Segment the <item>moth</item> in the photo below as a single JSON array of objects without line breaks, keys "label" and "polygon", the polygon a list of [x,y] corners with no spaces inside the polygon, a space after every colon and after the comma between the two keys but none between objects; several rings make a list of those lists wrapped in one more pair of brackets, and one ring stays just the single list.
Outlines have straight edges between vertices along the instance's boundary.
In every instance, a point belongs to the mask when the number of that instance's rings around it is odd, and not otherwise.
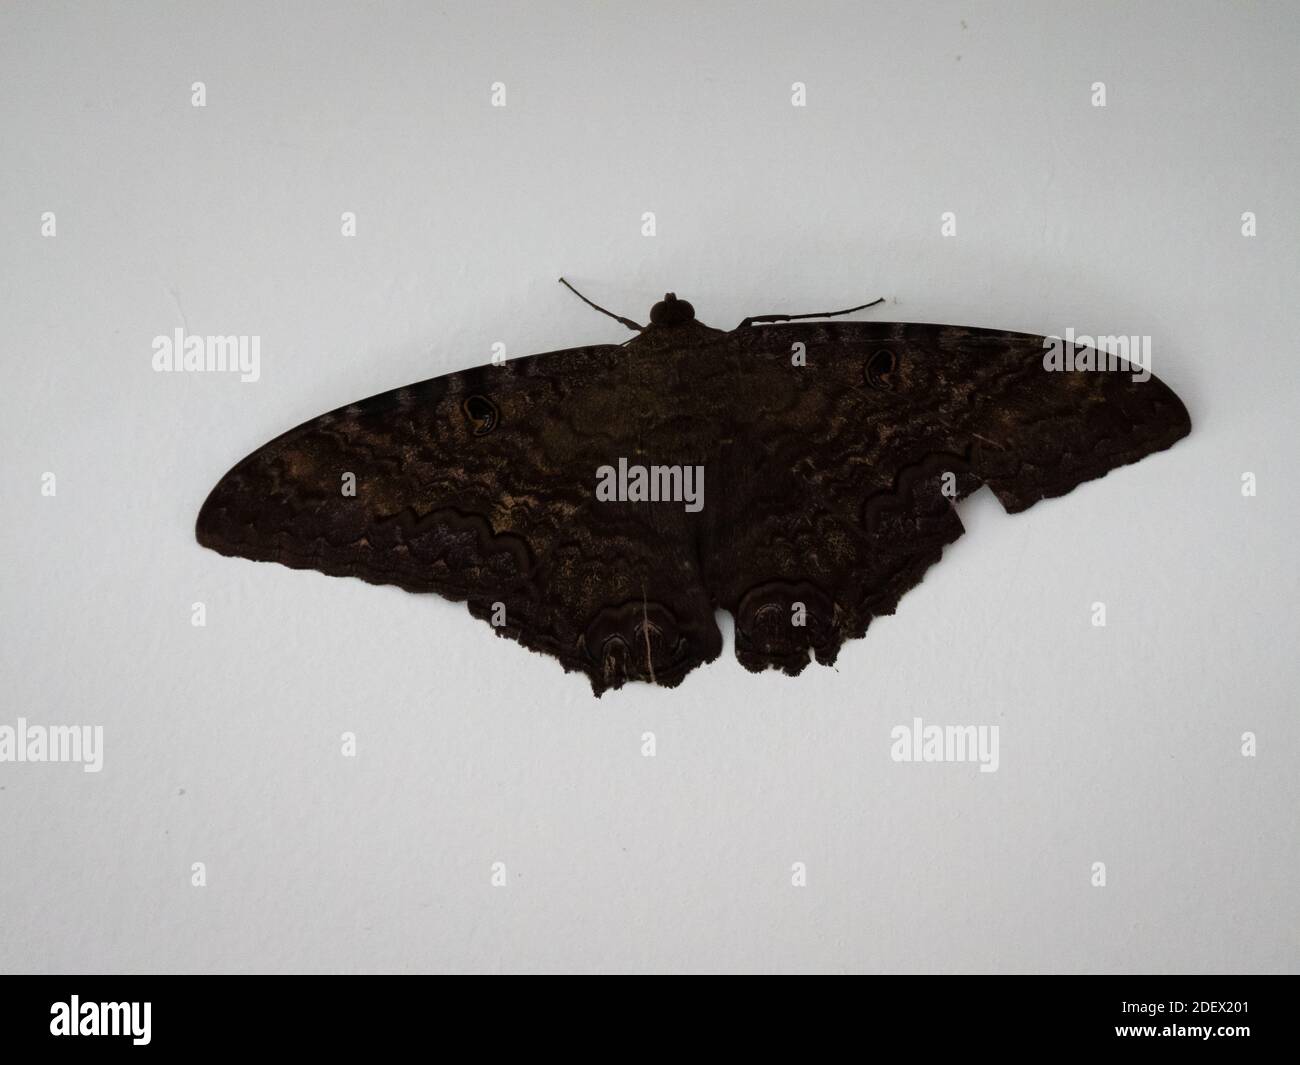
[{"label": "moth", "polygon": [[580,299],[637,333],[628,343],[576,347],[456,372],[392,390],[321,415],[259,447],[221,478],[198,513],[197,540],[219,553],[428,592],[462,602],[496,631],[587,675],[596,695],[634,680],[671,687],[722,652],[717,610],[734,616],[735,653],[745,668],[798,674],[812,661],[832,665],[845,641],[864,636],[872,619],[890,613],[964,529],[953,504],[984,484],[1013,513],[1173,445],[1191,430],[1185,404],[1159,380],[1106,352],[1072,345],[1062,366],[1041,336],[947,325],[826,320],[875,305],[815,314],[755,316],[727,332],[697,322],[692,305],[669,292],[642,325],[595,305],[575,290]]}]

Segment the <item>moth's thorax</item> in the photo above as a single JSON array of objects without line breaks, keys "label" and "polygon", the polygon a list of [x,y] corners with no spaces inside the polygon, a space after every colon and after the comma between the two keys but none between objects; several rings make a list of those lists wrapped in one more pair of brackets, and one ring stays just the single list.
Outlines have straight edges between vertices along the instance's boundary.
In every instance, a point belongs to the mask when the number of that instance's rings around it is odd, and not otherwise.
[{"label": "moth's thorax", "polygon": [[668,326],[650,325],[641,333],[628,342],[628,347],[672,347],[677,348],[701,346],[715,342],[719,336],[723,335],[723,331],[707,326],[694,320],[680,325]]},{"label": "moth's thorax", "polygon": [[650,322],[639,336],[628,343],[640,346],[692,346],[712,341],[722,332],[696,321],[693,306],[687,301],[678,299],[675,294],[670,292],[650,310]]}]

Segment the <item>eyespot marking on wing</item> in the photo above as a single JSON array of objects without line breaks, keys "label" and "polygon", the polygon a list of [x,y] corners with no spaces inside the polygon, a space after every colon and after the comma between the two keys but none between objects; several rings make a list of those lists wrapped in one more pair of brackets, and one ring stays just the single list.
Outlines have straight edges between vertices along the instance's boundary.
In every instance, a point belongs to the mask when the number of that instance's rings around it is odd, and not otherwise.
[{"label": "eyespot marking on wing", "polygon": [[473,435],[482,436],[491,432],[499,425],[500,419],[499,408],[490,400],[479,393],[468,397],[462,402],[462,410],[469,422]]},{"label": "eyespot marking on wing", "polygon": [[864,370],[864,377],[868,386],[883,391],[893,391],[897,384],[896,372],[900,366],[901,358],[900,353],[891,348],[885,348],[877,351],[868,358]]}]

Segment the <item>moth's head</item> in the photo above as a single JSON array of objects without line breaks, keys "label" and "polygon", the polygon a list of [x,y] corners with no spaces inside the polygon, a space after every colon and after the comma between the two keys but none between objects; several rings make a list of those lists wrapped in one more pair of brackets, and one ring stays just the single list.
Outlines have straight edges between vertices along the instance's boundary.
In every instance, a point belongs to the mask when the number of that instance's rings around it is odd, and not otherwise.
[{"label": "moth's head", "polygon": [[675,328],[695,322],[695,312],[692,304],[687,301],[678,299],[675,293],[665,293],[664,299],[653,306],[650,312],[650,322],[653,326]]}]

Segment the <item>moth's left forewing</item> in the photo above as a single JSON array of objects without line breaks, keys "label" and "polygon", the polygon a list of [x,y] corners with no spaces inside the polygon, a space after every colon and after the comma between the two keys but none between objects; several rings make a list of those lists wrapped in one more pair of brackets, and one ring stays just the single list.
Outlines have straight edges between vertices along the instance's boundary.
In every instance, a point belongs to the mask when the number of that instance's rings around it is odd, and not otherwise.
[{"label": "moth's left forewing", "polygon": [[196,531],[199,542],[222,553],[400,586],[416,592],[434,591],[456,599],[509,587],[526,577],[531,553],[522,527],[540,519],[528,490],[545,455],[537,446],[538,406],[547,403],[547,361],[569,362],[594,357],[588,348],[462,371],[386,392],[326,413],[274,439],[242,460],[221,479],[200,511]]}]

